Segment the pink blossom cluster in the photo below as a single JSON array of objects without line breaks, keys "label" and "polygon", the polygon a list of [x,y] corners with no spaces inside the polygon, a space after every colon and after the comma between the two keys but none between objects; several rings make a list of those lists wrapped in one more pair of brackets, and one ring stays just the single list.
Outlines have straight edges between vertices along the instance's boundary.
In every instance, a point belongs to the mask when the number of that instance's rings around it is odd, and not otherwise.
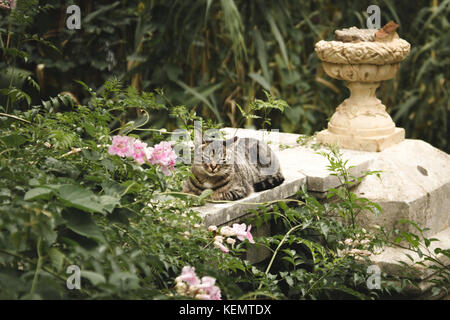
[{"label": "pink blossom cluster", "polygon": [[109,155],[117,155],[121,157],[129,157],[133,158],[135,162],[142,165],[147,162],[154,165],[159,165],[166,176],[170,175],[172,170],[173,170],[176,162],[176,153],[174,152],[170,143],[165,141],[161,142],[153,147],[148,147],[146,143],[131,137],[117,135],[113,137],[112,143],[108,150]]},{"label": "pink blossom cluster", "polygon": [[206,276],[202,277],[201,280],[197,277],[194,267],[187,266],[183,267],[181,275],[175,279],[177,293],[184,296],[188,296],[193,297],[197,299],[204,300],[221,300],[221,293],[220,288],[215,285],[216,279],[212,277]]},{"label": "pink blossom cluster", "polygon": [[256,242],[254,242],[252,234],[250,233],[251,229],[251,224],[247,227],[245,223],[241,224],[233,224],[233,227],[225,226],[220,228],[219,233],[216,226],[211,226],[207,229],[215,234],[213,245],[216,247],[223,251],[223,252],[228,253],[230,249],[223,243],[225,242],[230,245],[235,245],[236,240],[232,238],[234,236],[241,241],[244,241],[246,238],[252,244]]},{"label": "pink blossom cluster", "polygon": [[15,9],[16,7],[15,0],[0,0],[0,6],[1,8],[10,9]]}]

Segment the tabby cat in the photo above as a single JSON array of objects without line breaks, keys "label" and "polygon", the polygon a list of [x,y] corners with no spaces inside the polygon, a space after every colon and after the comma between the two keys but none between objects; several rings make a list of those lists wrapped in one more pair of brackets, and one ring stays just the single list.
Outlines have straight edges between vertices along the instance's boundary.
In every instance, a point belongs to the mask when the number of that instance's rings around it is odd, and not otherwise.
[{"label": "tabby cat", "polygon": [[201,157],[201,161],[195,161],[191,168],[192,176],[183,184],[183,192],[199,195],[206,189],[212,189],[213,193],[211,197],[214,200],[237,200],[245,197],[251,193],[272,188],[281,184],[284,180],[278,160],[273,152],[267,144],[259,140],[252,138],[241,138],[235,137],[228,140],[216,140],[205,142],[201,145],[201,149],[196,151]]}]

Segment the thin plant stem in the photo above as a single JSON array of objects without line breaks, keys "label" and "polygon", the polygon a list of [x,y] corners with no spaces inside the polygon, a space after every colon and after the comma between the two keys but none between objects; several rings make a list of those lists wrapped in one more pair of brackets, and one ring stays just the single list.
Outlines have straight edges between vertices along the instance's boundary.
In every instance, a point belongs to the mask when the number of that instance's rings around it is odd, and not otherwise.
[{"label": "thin plant stem", "polygon": [[[285,234],[283,238],[278,245],[272,256],[270,261],[266,269],[265,273],[266,277],[271,268],[276,256],[278,253],[281,247],[284,243],[290,234],[294,231],[303,226],[300,224],[292,228]],[[261,282],[257,290],[258,291],[260,290],[262,286],[262,282]]]},{"label": "thin plant stem", "polygon": [[39,237],[37,243],[37,249],[38,259],[35,272],[32,283],[30,294],[32,296],[34,295],[36,287],[38,280],[39,274],[41,270],[43,261],[42,250],[41,246],[42,244],[42,237]]}]

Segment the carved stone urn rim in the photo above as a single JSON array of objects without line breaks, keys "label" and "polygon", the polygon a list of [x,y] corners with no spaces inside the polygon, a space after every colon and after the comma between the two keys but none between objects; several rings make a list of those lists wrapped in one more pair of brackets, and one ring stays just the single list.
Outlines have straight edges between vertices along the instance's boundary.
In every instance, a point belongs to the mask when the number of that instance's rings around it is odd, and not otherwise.
[{"label": "carved stone urn rim", "polygon": [[368,64],[381,65],[398,63],[404,60],[409,55],[410,49],[410,44],[405,40],[398,37],[388,42],[367,41],[355,42],[345,42],[333,40],[332,41],[320,40],[315,45],[315,50],[320,60],[326,62],[340,64],[350,64],[354,65],[363,64]]}]

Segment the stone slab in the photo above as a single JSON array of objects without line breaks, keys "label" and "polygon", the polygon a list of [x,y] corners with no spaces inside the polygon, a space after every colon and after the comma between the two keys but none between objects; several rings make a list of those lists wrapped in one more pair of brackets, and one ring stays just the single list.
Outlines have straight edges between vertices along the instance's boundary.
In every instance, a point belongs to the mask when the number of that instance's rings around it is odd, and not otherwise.
[{"label": "stone slab", "polygon": [[[285,199],[295,194],[306,182],[306,177],[300,173],[286,175],[283,184],[272,189],[262,191],[250,194],[248,197],[236,201],[223,203],[208,203],[201,207],[195,208],[203,218],[206,226],[213,225],[219,226],[227,224],[231,221],[235,221],[247,214],[248,210],[256,208],[263,203],[279,199]],[[290,167],[283,166],[283,162],[281,161],[282,171],[288,172]]]},{"label": "stone slab", "polygon": [[[344,160],[348,160],[347,165],[352,166],[349,173],[357,177],[367,170],[380,170],[381,180],[374,175],[368,176],[353,190],[358,196],[366,198],[380,205],[384,212],[377,216],[373,214],[359,214],[358,221],[363,227],[370,227],[376,224],[390,228],[401,227],[397,222],[401,219],[411,220],[430,230],[425,233],[426,236],[437,233],[450,226],[450,156],[423,141],[409,139],[380,152],[370,152],[341,149]],[[247,209],[256,207],[255,203],[275,200],[294,195],[306,178],[307,190],[317,195],[325,194],[328,189],[338,187],[341,182],[327,170],[328,160],[316,152],[327,151],[324,147],[318,150],[300,145],[296,142],[301,135],[272,132],[266,132],[244,129],[227,128],[222,131],[229,137],[235,134],[240,137],[252,137],[266,141],[278,156],[286,181],[282,186],[251,195],[244,199],[232,203],[216,204],[209,204],[199,209],[209,224],[222,224],[242,216]]]},{"label": "stone slab", "polygon": [[[370,260],[381,268],[383,272],[385,272],[391,275],[401,275],[401,272],[405,270],[404,266],[401,262],[414,267],[412,274],[416,279],[422,280],[426,280],[432,276],[435,270],[425,267],[435,263],[429,261],[425,261],[423,256],[421,259],[417,254],[409,250],[400,248],[389,247],[384,249],[381,253],[370,256]],[[445,249],[450,249],[450,228],[448,228],[432,236],[438,240],[431,242],[429,249],[430,252],[434,252],[434,249],[438,248]],[[447,266],[450,266],[450,259],[442,254],[436,256],[438,261]],[[418,262],[423,262],[425,266],[417,265],[413,265]],[[406,254],[409,254],[413,260],[409,259]],[[426,253],[428,251],[424,248],[421,250]]]},{"label": "stone slab", "polygon": [[[282,185],[275,188],[252,194],[243,199],[229,203],[210,203],[196,209],[205,220],[205,225],[221,225],[240,218],[252,209],[265,202],[289,197],[293,195],[306,183],[308,191],[324,193],[330,188],[338,187],[341,183],[337,177],[331,175],[327,167],[329,163],[324,156],[318,154],[319,150],[327,152],[325,147],[316,150],[310,147],[302,146],[297,142],[302,135],[259,130],[226,128],[221,130],[227,138],[235,135],[242,138],[250,137],[266,141],[279,158],[282,172],[286,180]],[[359,176],[368,169],[370,164],[376,157],[376,153],[372,153],[342,149],[343,159],[348,161],[348,165],[353,167],[348,171],[354,176]],[[312,144],[316,141],[312,140]]]},{"label": "stone slab", "polygon": [[[324,146],[316,150],[309,147],[301,146],[297,141],[302,135],[266,131],[266,132],[247,129],[242,129],[226,128],[222,130],[227,138],[236,134],[239,137],[251,137],[268,142],[272,149],[278,154],[280,159],[290,164],[293,170],[300,172],[307,177],[307,190],[317,192],[325,192],[330,188],[335,188],[341,185],[339,179],[331,174],[327,167],[329,164],[327,159],[323,156],[318,154],[319,151],[329,152]],[[343,159],[348,161],[348,166],[352,167],[349,171],[350,175],[358,177],[364,172],[368,170],[370,163],[377,157],[376,153],[342,149]],[[316,142],[313,138],[310,143],[313,144]]]},{"label": "stone slab", "polygon": [[405,130],[402,128],[395,128],[394,132],[388,135],[384,136],[369,137],[365,137],[353,135],[348,135],[336,134],[327,130],[320,131],[317,135],[317,140],[324,144],[335,144],[342,148],[372,152],[379,152],[399,143],[405,139]]},{"label": "stone slab", "polygon": [[[450,156],[423,141],[407,139],[380,152],[370,152],[341,149],[344,160],[348,160],[347,165],[354,166],[349,172],[356,177],[368,170],[380,170],[380,180],[374,174],[366,177],[353,190],[357,196],[366,198],[380,205],[384,212],[380,215],[361,213],[357,219],[359,224],[369,229],[375,225],[382,225],[388,229],[396,227],[401,229],[407,227],[397,224],[400,219],[411,220],[431,230],[425,232],[425,236],[442,239],[438,246],[446,249],[450,248]],[[206,225],[223,225],[233,223],[243,219],[251,208],[256,208],[260,203],[291,197],[306,183],[308,191],[318,195],[325,195],[327,190],[340,185],[340,181],[329,173],[327,159],[316,152],[328,150],[324,148],[315,149],[296,143],[300,135],[281,133],[255,131],[255,130],[227,128],[223,130],[226,136],[252,137],[266,141],[278,156],[286,181],[278,187],[253,194],[241,200],[229,203],[209,203],[202,207],[196,208],[204,218]],[[401,249],[386,248],[382,254],[373,258],[374,263],[380,264],[387,273],[394,273],[399,270],[398,260],[410,261]],[[427,283],[430,275],[426,269],[418,270],[416,276],[424,281],[423,290],[429,287]],[[251,260],[260,261],[268,255],[253,250]],[[310,145],[316,143],[312,138]]]},{"label": "stone slab", "polygon": [[[242,138],[254,138],[263,141],[267,142],[272,148],[275,152],[279,148],[279,144],[290,147],[294,146],[298,146],[297,140],[303,135],[288,133],[284,133],[274,130],[258,130],[239,128],[231,128],[227,127],[220,130],[227,137],[232,137],[235,135]],[[283,147],[280,148],[283,149]]]},{"label": "stone slab", "polygon": [[367,198],[381,206],[383,213],[379,215],[369,214],[361,214],[357,219],[360,224],[366,227],[381,225],[388,227],[403,227],[397,223],[399,219],[408,219],[430,229],[424,233],[427,237],[450,227],[450,156],[422,140],[409,140],[409,139],[379,153],[377,157],[369,166],[369,170],[380,170],[380,180],[375,176],[368,176],[353,190],[357,196]]},{"label": "stone slab", "polygon": [[[316,151],[309,148],[297,147],[290,150],[292,158],[296,159],[298,170],[307,177],[307,187],[308,191],[321,192],[325,192],[329,189],[339,187],[342,183],[337,176],[331,175],[331,173],[328,169],[329,162],[324,156],[317,154],[317,151],[322,151],[329,152],[327,149],[321,149]],[[349,174],[356,177],[361,176],[363,172],[367,171],[371,162],[374,158],[374,155],[351,150],[341,150],[343,160],[348,162],[348,166],[352,166],[349,170]]]}]

